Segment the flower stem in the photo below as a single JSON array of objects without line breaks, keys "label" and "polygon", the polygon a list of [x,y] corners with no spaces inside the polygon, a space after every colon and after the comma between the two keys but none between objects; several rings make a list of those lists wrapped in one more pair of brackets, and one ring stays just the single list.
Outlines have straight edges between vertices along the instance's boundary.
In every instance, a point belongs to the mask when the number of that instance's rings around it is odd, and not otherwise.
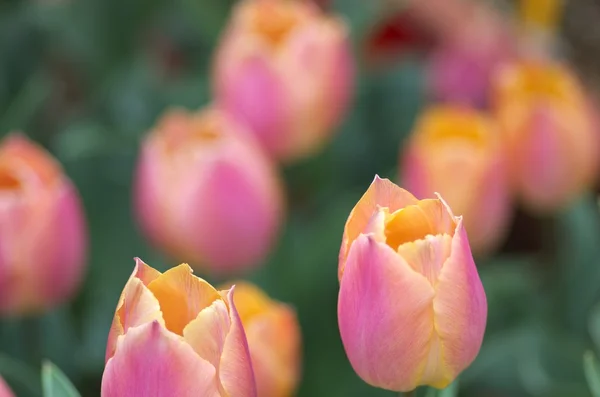
[{"label": "flower stem", "polygon": [[403,393],[400,393],[400,396],[409,397],[416,397],[416,388],[415,390]]}]

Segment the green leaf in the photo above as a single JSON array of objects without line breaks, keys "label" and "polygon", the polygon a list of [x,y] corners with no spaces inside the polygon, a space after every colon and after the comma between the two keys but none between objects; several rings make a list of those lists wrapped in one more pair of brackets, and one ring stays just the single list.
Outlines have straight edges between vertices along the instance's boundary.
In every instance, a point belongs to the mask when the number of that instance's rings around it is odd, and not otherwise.
[{"label": "green leaf", "polygon": [[43,397],[80,397],[80,395],[71,383],[68,378],[64,375],[61,370],[49,361],[44,361],[42,368],[42,381]]},{"label": "green leaf", "polygon": [[584,353],[583,359],[584,371],[587,381],[589,387],[593,397],[600,397],[600,369],[598,365],[598,362],[593,352],[588,351]]}]

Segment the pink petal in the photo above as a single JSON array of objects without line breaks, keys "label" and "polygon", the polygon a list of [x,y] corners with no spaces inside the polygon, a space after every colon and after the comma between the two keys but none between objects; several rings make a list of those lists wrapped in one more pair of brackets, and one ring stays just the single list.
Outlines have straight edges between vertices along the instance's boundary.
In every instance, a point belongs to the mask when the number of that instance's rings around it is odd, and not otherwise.
[{"label": "pink petal", "polygon": [[186,238],[190,247],[194,247],[203,257],[202,263],[216,273],[223,274],[245,270],[262,262],[270,251],[279,230],[283,209],[283,201],[278,180],[270,163],[251,147],[245,146],[236,149],[207,165],[208,169],[204,179],[195,183],[191,182],[180,191],[183,199],[179,216],[188,220],[184,224],[188,226]]},{"label": "pink petal", "polygon": [[229,306],[229,310],[231,326],[224,345],[220,368],[220,376],[221,382],[226,392],[231,396],[257,397],[256,385],[249,351],[245,332],[235,306],[233,299],[234,287],[232,287],[227,295],[227,302]]},{"label": "pink petal", "polygon": [[412,270],[404,260],[387,245],[376,242],[371,236],[361,235],[353,243],[349,253],[345,270],[341,280],[338,302],[338,320],[341,337],[349,360],[357,374],[371,385],[395,391],[412,391],[419,383],[419,377],[429,353],[430,339],[434,333],[432,303],[435,291],[425,278]]},{"label": "pink petal", "polygon": [[0,397],[14,397],[14,395],[2,377],[0,377]]},{"label": "pink petal", "polygon": [[165,396],[190,397],[206,396],[211,397],[220,397],[217,387],[215,368],[196,354],[193,350],[183,339],[168,331],[156,321],[130,329],[119,341],[115,355],[108,361],[103,375],[101,397],[161,397]]},{"label": "pink petal", "polygon": [[418,200],[409,192],[399,187],[387,179],[382,179],[376,176],[374,180],[361,198],[351,212],[345,226],[343,238],[339,256],[338,278],[340,279],[344,270],[344,264],[352,243],[360,234],[364,232],[372,217],[380,207],[384,207],[388,208],[390,213],[409,205],[417,204]]},{"label": "pink petal", "polygon": [[[478,354],[483,338],[486,324],[487,312],[487,305],[485,293],[472,257],[465,231],[460,220],[452,242],[452,252],[441,271],[436,288],[436,296],[434,300],[434,306],[436,329],[441,342],[440,354],[449,382],[463,370],[468,367]],[[435,382],[434,378],[424,380]]]},{"label": "pink petal", "polygon": [[139,278],[131,277],[128,281],[121,295],[110,330],[107,344],[106,357],[107,362],[114,354],[117,344],[118,337],[126,333],[130,328],[154,321],[157,321],[164,326],[164,322],[158,301]]},{"label": "pink petal", "polygon": [[[80,286],[84,273],[86,256],[87,232],[84,217],[84,212],[76,190],[70,183],[65,181],[61,189],[56,192],[56,200],[48,215],[47,222],[43,227],[37,246],[33,249],[38,253],[37,257],[45,257],[47,261],[46,266],[39,266],[36,273],[39,278],[40,292],[46,302],[51,302],[55,304],[63,302],[72,296]],[[37,222],[41,221],[38,217]]]},{"label": "pink petal", "polygon": [[288,101],[284,86],[279,77],[267,54],[260,51],[253,52],[246,50],[238,49],[243,53],[232,55],[232,51],[227,50],[229,59],[224,58],[219,62],[227,62],[231,64],[217,67],[216,104],[226,111],[241,123],[247,125],[251,133],[255,135],[269,154],[278,157],[285,148],[291,128],[288,111]]}]

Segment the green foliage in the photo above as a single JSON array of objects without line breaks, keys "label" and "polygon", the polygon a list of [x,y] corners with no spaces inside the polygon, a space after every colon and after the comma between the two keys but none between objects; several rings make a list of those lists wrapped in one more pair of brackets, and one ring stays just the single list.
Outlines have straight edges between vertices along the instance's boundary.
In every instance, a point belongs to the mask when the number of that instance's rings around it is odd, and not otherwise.
[{"label": "green foliage", "polygon": [[47,361],[42,364],[42,379],[43,397],[80,397],[80,395],[75,388],[70,382],[68,378],[60,371],[60,369],[50,362]]}]

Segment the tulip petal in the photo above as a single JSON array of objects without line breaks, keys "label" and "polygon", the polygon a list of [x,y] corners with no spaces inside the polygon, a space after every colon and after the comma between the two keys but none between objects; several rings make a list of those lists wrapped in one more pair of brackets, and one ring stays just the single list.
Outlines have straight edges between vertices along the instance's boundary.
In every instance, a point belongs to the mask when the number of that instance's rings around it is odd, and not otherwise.
[{"label": "tulip petal", "polygon": [[0,397],[14,397],[14,395],[2,377],[0,377]]},{"label": "tulip petal", "polygon": [[63,186],[57,193],[51,208],[47,212],[45,217],[37,217],[36,222],[40,222],[44,219],[39,235],[39,239],[32,249],[34,257],[46,257],[47,262],[46,266],[40,266],[37,272],[39,290],[48,302],[60,303],[64,301],[75,293],[82,282],[86,252],[87,231],[83,216],[83,209],[76,191],[70,183],[63,181]]},{"label": "tulip petal", "polygon": [[[164,322],[160,308],[159,302],[141,280],[135,277],[131,277],[128,281],[121,295],[109,334],[106,353],[106,362],[113,356],[116,348],[118,337],[126,333],[132,327],[134,327],[157,320],[163,326]],[[136,266],[136,270],[145,268]],[[150,268],[144,264],[149,270]]]},{"label": "tulip petal", "polygon": [[453,216],[448,211],[445,206],[440,200],[432,199],[427,199],[419,201],[417,205],[410,205],[395,212],[389,218],[385,228],[386,241],[389,246],[395,249],[402,244],[424,238],[428,235],[449,234],[451,235],[454,231],[455,225]]},{"label": "tulip petal", "polygon": [[[248,268],[261,262],[268,253],[278,230],[283,206],[279,182],[270,165],[260,153],[253,151],[251,147],[247,146],[235,151],[230,156],[213,161],[203,181],[191,182],[181,190],[183,201],[179,212],[180,224],[186,224],[190,227],[187,238],[189,246],[195,247],[204,254],[203,261],[209,268],[217,273],[225,273]],[[201,206],[197,204],[199,196],[202,200]],[[202,225],[201,231],[197,225]]]},{"label": "tulip petal", "polygon": [[220,298],[218,292],[207,282],[193,275],[192,269],[186,264],[182,264],[165,272],[149,284],[148,288],[154,295],[160,304],[166,328],[172,332],[182,335],[184,329],[187,324],[197,317],[199,312],[206,307],[210,306],[213,301]]},{"label": "tulip petal", "polygon": [[293,396],[300,379],[300,364],[301,338],[295,310],[285,305],[279,304],[253,317],[249,322],[244,324],[255,375],[258,395],[262,397],[272,397]]},{"label": "tulip petal", "polygon": [[161,273],[148,265],[143,261],[139,258],[135,257],[135,263],[136,263],[132,277],[135,277],[141,280],[144,285],[147,286],[153,281],[161,275]]},{"label": "tulip petal", "polygon": [[451,252],[452,237],[447,234],[433,236],[429,235],[422,239],[411,242],[405,243],[399,246],[397,252],[415,271],[425,276],[433,287],[435,285],[443,265],[449,256]]},{"label": "tulip petal", "polygon": [[[247,43],[242,40],[238,43],[232,43],[232,47],[228,51],[238,50],[239,54],[235,56],[236,60],[229,66],[217,67],[217,71],[222,70],[223,76],[217,75],[217,87],[216,92],[218,105],[227,111],[238,121],[249,126],[250,131],[254,134],[270,154],[278,155],[284,150],[287,142],[288,106],[284,87],[276,71],[268,60],[268,55],[258,48],[254,51],[250,51],[248,47],[244,47]],[[259,102],[255,98],[260,98]]]},{"label": "tulip petal", "polygon": [[353,241],[361,234],[369,223],[374,213],[381,207],[388,208],[390,213],[409,205],[417,204],[418,200],[410,193],[394,184],[387,179],[382,179],[376,175],[374,180],[371,184],[368,189],[352,210],[346,223],[339,258],[338,278],[340,279],[344,270],[345,261]]},{"label": "tulip petal", "polygon": [[[413,271],[409,265],[393,250],[385,244],[377,243],[370,235],[361,235],[353,243],[348,256],[346,267],[341,281],[338,302],[338,318],[341,337],[349,360],[357,374],[371,385],[395,391],[409,391],[416,387],[429,350],[430,340],[434,330],[432,305],[434,290],[427,280],[421,275]],[[399,300],[398,291],[402,292]]]},{"label": "tulip petal", "polygon": [[219,370],[221,356],[227,335],[230,328],[230,320],[227,306],[223,300],[217,299],[209,306],[200,311],[196,319],[192,321],[184,328],[183,333],[184,338],[194,349],[198,355],[206,360]]},{"label": "tulip petal", "polygon": [[131,329],[119,339],[116,353],[107,363],[102,381],[101,397],[161,397],[165,396],[192,397],[204,396],[211,397],[219,397],[216,380],[216,372],[215,368],[196,354],[193,350],[183,339],[168,331],[156,321]]},{"label": "tulip petal", "polygon": [[474,360],[481,346],[485,329],[487,314],[487,305],[485,293],[472,257],[466,233],[460,220],[453,237],[451,254],[444,265],[438,279],[437,292],[434,302],[434,308],[437,332],[441,345],[440,353],[446,373],[446,379],[439,379],[440,372],[424,374],[424,382],[444,387]]},{"label": "tulip petal", "polygon": [[234,287],[232,287],[227,294],[227,301],[229,308],[230,321],[231,325],[229,332],[226,339],[221,358],[220,375],[221,382],[226,392],[231,396],[257,397],[255,380],[249,351],[245,332],[235,306],[233,299]]}]

